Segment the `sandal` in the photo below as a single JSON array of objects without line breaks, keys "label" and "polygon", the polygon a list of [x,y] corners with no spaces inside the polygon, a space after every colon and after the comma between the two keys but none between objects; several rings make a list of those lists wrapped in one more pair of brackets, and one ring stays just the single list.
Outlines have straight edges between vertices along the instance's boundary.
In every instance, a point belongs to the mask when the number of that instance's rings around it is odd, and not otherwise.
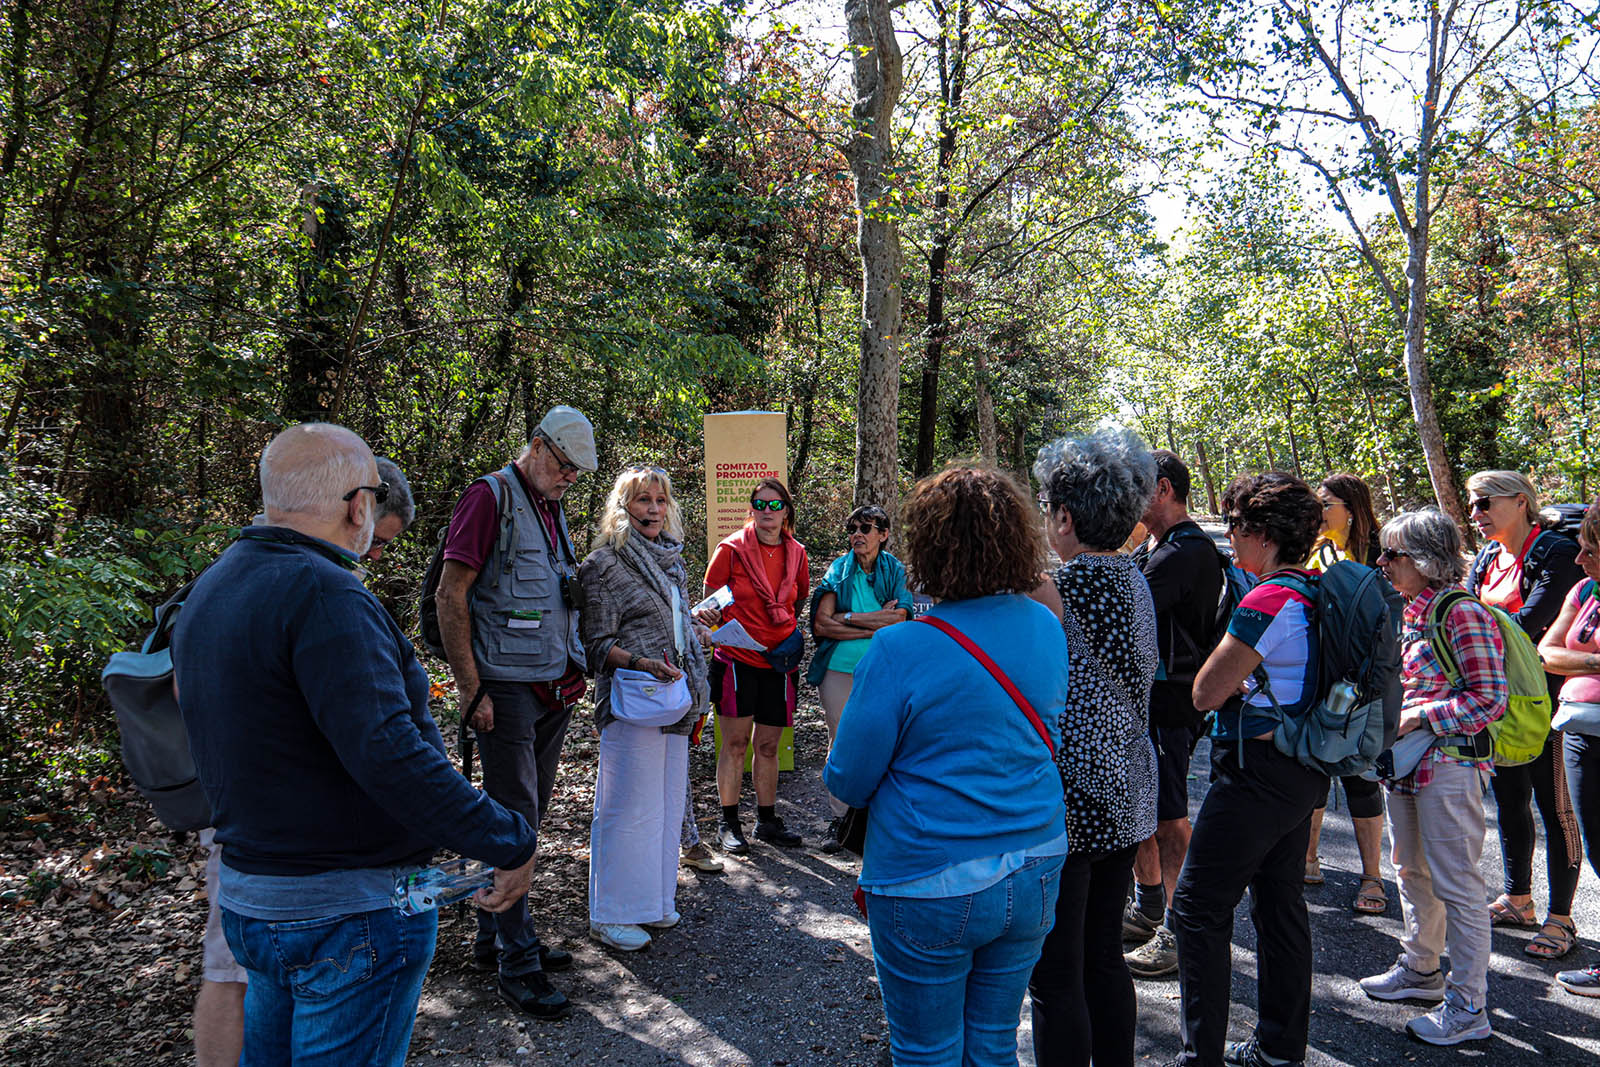
[{"label": "sandal", "polygon": [[1487,906],[1493,927],[1532,927],[1537,925],[1535,910],[1531,900],[1527,905],[1520,907],[1512,903],[1506,894],[1502,894]]},{"label": "sandal", "polygon": [[1384,884],[1380,878],[1362,875],[1360,886],[1352,904],[1353,909],[1357,914],[1380,915],[1386,911],[1387,899]]},{"label": "sandal", "polygon": [[1323,885],[1325,880],[1321,870],[1319,858],[1314,857],[1306,861],[1303,879],[1304,885]]},{"label": "sandal", "polygon": [[1525,954],[1533,958],[1547,960],[1558,959],[1570,953],[1576,947],[1577,937],[1575,924],[1551,917],[1546,920],[1539,931],[1524,947]]}]

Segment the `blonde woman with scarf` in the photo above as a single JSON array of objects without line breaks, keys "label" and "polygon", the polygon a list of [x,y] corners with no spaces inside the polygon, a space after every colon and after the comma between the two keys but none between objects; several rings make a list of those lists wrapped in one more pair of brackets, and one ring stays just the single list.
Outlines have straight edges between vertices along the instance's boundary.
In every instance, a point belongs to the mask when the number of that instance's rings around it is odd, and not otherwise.
[{"label": "blonde woman with scarf", "polygon": [[778,770],[777,752],[783,728],[792,724],[796,702],[798,666],[804,642],[798,626],[798,610],[809,594],[809,563],[805,547],[794,538],[794,501],[781,481],[766,477],[755,484],[750,497],[750,517],[743,529],[721,541],[712,555],[705,578],[706,595],[727,585],[735,598],[720,614],[722,620],[737,620],[767,651],[718,647],[711,667],[711,690],[723,734],[716,775],[723,816],[718,840],[724,851],[735,855],[749,852],[739,815],[744,759],[753,737],[752,775],[757,805],[756,838],[783,847],[799,847],[804,840],[786,827],[775,811]]},{"label": "blonde woman with scarf", "polygon": [[[655,467],[639,466],[627,468],[617,477],[600,522],[595,548],[577,572],[587,598],[580,620],[582,643],[596,679],[596,722],[601,734],[591,834],[589,900],[591,936],[618,950],[635,951],[651,944],[650,929],[669,929],[680,920],[675,905],[680,835],[688,783],[688,738],[708,704],[707,658],[701,644],[706,632],[691,619],[680,510],[667,472]],[[682,713],[673,717],[678,702],[664,697],[648,716],[618,700],[618,685],[685,682]]]}]

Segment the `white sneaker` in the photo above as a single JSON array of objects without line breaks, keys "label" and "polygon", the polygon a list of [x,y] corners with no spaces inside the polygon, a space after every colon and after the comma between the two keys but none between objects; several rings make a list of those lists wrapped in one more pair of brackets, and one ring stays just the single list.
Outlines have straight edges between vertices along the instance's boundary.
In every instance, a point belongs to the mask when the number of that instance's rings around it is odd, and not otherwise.
[{"label": "white sneaker", "polygon": [[681,921],[681,916],[679,912],[675,910],[662,919],[651,922],[643,923],[640,925],[654,929],[669,929],[677,925]]},{"label": "white sneaker", "polygon": [[590,935],[605,944],[622,951],[638,951],[647,947],[651,942],[651,937],[641,926],[629,924],[606,924],[590,923]]},{"label": "white sneaker", "polygon": [[1406,1024],[1407,1031],[1413,1038],[1432,1045],[1449,1046],[1472,1040],[1478,1040],[1492,1037],[1492,1027],[1486,1011],[1481,1008],[1475,1011],[1469,1009],[1464,998],[1454,989],[1446,993],[1442,1004],[1433,1011],[1412,1020]]},{"label": "white sneaker", "polygon": [[1359,983],[1362,989],[1370,998],[1386,1001],[1415,1000],[1438,1004],[1445,998],[1445,981],[1441,970],[1437,969],[1426,974],[1408,967],[1403,953],[1391,968],[1384,973],[1360,979]]}]

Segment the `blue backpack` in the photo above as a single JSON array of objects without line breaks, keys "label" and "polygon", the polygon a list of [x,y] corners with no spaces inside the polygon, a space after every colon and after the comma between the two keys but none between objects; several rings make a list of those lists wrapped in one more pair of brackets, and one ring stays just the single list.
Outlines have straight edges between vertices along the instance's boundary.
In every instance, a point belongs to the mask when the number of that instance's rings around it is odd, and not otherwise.
[{"label": "blue backpack", "polygon": [[1260,689],[1271,701],[1278,723],[1273,733],[1277,749],[1308,767],[1334,777],[1366,773],[1395,741],[1401,706],[1399,627],[1403,605],[1399,596],[1378,571],[1351,561],[1339,561],[1318,576],[1286,573],[1265,580],[1300,592],[1311,603],[1310,620],[1316,636],[1319,662],[1314,697],[1304,714],[1290,717],[1278,704],[1260,667],[1255,674]]}]

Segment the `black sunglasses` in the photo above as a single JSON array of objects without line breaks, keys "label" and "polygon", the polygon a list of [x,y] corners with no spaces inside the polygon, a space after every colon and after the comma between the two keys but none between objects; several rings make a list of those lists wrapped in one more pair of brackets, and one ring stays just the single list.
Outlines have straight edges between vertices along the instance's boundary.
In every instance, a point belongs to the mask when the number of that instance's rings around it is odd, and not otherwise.
[{"label": "black sunglasses", "polygon": [[1469,502],[1469,510],[1474,513],[1481,512],[1486,512],[1490,507],[1494,499],[1499,498],[1499,495],[1488,495],[1474,499]]},{"label": "black sunglasses", "polygon": [[886,532],[888,526],[882,526],[869,522],[854,522],[845,524],[845,532],[848,534],[862,533],[864,534],[876,530]]},{"label": "black sunglasses", "polygon": [[784,510],[786,506],[785,502],[781,499],[775,499],[773,500],[752,500],[750,505],[753,510],[758,511],[767,511],[780,512]]},{"label": "black sunglasses", "polygon": [[390,489],[389,483],[381,482],[376,485],[370,486],[359,486],[344,494],[341,499],[346,502],[351,501],[360,491],[367,491],[372,492],[376,504],[381,505],[387,501]]},{"label": "black sunglasses", "polygon": [[1237,530],[1243,530],[1248,528],[1250,524],[1247,523],[1242,516],[1236,514],[1226,516],[1225,521],[1226,532],[1231,533]]},{"label": "black sunglasses", "polygon": [[1386,561],[1396,559],[1412,558],[1412,554],[1403,550],[1388,548],[1383,548],[1377,556],[1377,562],[1381,564]]}]

